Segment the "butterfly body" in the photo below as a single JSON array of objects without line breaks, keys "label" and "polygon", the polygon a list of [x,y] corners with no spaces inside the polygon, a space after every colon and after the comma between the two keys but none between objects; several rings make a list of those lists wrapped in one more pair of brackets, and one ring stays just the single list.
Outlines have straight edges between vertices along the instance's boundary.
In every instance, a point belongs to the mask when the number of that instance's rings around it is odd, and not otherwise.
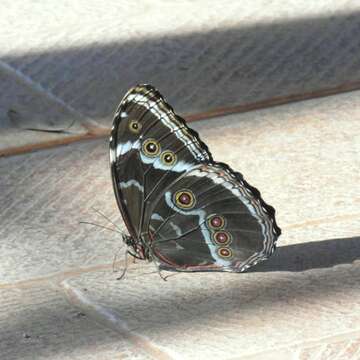
[{"label": "butterfly body", "polygon": [[138,85],[130,90],[122,100],[115,114],[110,141],[110,160],[113,185],[118,205],[130,235],[123,239],[128,246],[130,254],[137,258],[155,261],[160,268],[179,271],[225,271],[240,272],[271,255],[280,232],[275,220],[275,210],[263,201],[259,192],[245,181],[240,173],[235,172],[225,164],[214,161],[207,147],[200,139],[197,133],[188,127],[184,120],[176,114],[158,91],[150,85]]}]

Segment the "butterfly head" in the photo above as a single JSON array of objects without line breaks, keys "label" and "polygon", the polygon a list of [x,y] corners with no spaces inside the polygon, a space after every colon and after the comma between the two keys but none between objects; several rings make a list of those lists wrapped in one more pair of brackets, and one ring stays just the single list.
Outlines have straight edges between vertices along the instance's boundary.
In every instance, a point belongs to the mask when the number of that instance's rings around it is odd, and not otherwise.
[{"label": "butterfly head", "polygon": [[122,238],[124,243],[128,246],[130,247],[130,246],[134,245],[134,241],[132,237],[126,234],[122,234]]}]

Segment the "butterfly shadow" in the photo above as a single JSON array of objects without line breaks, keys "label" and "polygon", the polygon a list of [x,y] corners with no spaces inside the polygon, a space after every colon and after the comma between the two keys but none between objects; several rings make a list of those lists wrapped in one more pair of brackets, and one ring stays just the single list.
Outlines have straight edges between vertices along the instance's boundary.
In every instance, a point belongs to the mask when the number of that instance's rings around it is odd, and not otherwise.
[{"label": "butterfly shadow", "polygon": [[[240,274],[198,273],[173,276],[166,282],[158,281],[156,287],[152,284],[148,285],[145,297],[124,297],[117,303],[116,308],[119,313],[124,313],[124,309],[131,307],[133,313],[142,313],[143,317],[138,321],[128,318],[132,329],[137,332],[140,328],[147,332],[153,331],[153,324],[155,324],[158,332],[167,332],[170,326],[172,329],[195,326],[208,326],[208,321],[221,319],[226,322],[237,318],[237,323],[240,329],[245,324],[252,324],[259,314],[265,319],[277,312],[281,314],[286,303],[286,312],[299,311],[298,304],[309,303],[321,304],[329,299],[341,298],[345,294],[351,294],[360,278],[360,266],[352,263],[360,259],[360,236],[356,237],[332,239],[292,245],[280,246],[271,258],[248,271]],[[305,306],[301,316],[307,316],[307,311]],[[146,286],[146,282],[142,282],[141,286]],[[162,322],[159,318],[167,319]]]},{"label": "butterfly shadow", "polygon": [[[149,336],[155,331],[159,335],[169,333],[169,329],[178,329],[182,332],[185,327],[202,326],[206,329],[210,318],[223,321],[226,325],[227,319],[235,319],[239,329],[250,325],[253,332],[255,328],[252,324],[260,314],[265,318],[284,310],[276,304],[288,304],[296,306],[303,301],[319,304],[324,299],[338,296],[351,290],[360,277],[360,267],[348,265],[360,259],[360,236],[349,238],[340,238],[299,244],[280,246],[271,258],[245,273],[239,274],[200,273],[190,274],[179,273],[165,282],[156,275],[129,276],[114,286],[114,280],[109,287],[105,287],[102,280],[100,288],[96,289],[96,282],[90,294],[101,291],[116,313],[122,314],[132,331],[143,332]],[[69,322],[62,320],[67,307],[58,306],[54,308],[41,303],[34,311],[20,310],[18,315],[9,324],[1,340],[7,346],[12,348],[13,359],[21,359],[31,346],[31,350],[35,357],[40,357],[50,351],[44,346],[33,347],[35,342],[52,341],[51,337],[47,337],[42,333],[49,322],[57,321],[57,332],[50,336],[61,334],[62,341],[53,344],[53,351],[66,353],[89,345],[85,340],[96,336],[97,342],[105,346],[109,346],[118,339],[111,336],[101,328],[90,326],[82,326],[80,340],[74,336],[74,322],[86,321],[86,317],[80,316],[77,311],[67,314]],[[18,341],[18,335],[28,331],[32,338]],[[140,289],[146,289],[144,296],[132,291],[137,284]],[[302,272],[315,269],[320,271],[309,271],[309,277],[304,277]],[[336,265],[347,265],[345,269],[336,268]],[[37,331],[32,324],[42,324]],[[129,288],[124,287],[129,281]],[[152,276],[153,280],[146,277]]]},{"label": "butterfly shadow", "polygon": [[248,270],[248,272],[299,272],[313,269],[324,268],[328,268],[343,264],[350,264],[356,260],[360,260],[360,236],[355,237],[332,239],[326,240],[302,243],[278,247],[274,254],[266,261]]}]

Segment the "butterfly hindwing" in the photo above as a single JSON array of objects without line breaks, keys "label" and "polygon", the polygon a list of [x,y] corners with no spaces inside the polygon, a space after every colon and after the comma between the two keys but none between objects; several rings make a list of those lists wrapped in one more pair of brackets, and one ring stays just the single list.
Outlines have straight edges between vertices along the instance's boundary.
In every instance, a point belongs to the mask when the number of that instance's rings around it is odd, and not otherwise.
[{"label": "butterfly hindwing", "polygon": [[195,166],[170,186],[160,195],[151,220],[149,226],[153,249],[162,267],[185,271],[203,271],[208,270],[231,271],[242,271],[259,261],[266,259],[273,252],[276,240],[280,231],[274,220],[274,210],[262,201],[257,190],[248,185],[239,174],[232,172],[226,165],[215,163],[214,164]]}]

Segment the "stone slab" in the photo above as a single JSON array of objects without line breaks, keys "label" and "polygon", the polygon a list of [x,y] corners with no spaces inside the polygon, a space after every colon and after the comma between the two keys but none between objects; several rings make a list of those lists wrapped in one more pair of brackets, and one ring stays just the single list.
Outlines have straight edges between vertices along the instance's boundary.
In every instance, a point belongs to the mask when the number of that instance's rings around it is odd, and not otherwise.
[{"label": "stone slab", "polygon": [[104,230],[98,227],[78,223],[84,220],[112,227],[106,220],[96,214],[92,207],[100,209],[121,227],[120,214],[116,211],[108,164],[108,153],[107,144],[102,140],[16,157],[0,159],[1,187],[1,255],[1,282],[29,279],[34,277],[45,276],[79,267],[85,267],[111,263],[115,254],[121,243],[121,235],[115,232]]},{"label": "stone slab", "polygon": [[[95,0],[66,1],[62,2],[21,0],[4,0],[1,4],[0,69],[12,69],[14,79],[28,79],[34,88],[40,88],[43,96],[52,98],[81,114],[108,125],[117,104],[128,88],[138,83],[148,82],[158,87],[181,113],[205,112],[214,109],[257,102],[272,98],[306,93],[360,81],[360,39],[358,35],[360,6],[358,0],[317,1],[305,6],[300,1],[263,0],[215,2],[185,0],[178,2],[144,0],[140,2],[112,0],[102,4]],[[52,119],[37,115],[29,103],[25,112],[32,115],[31,119],[23,114],[24,98],[3,83],[0,92],[8,92],[13,101],[12,107],[22,114],[23,123],[38,121],[47,126],[56,120],[58,127],[68,124],[67,112],[61,112]],[[7,111],[7,103],[0,102],[0,114]],[[6,121],[1,117],[0,124]]]},{"label": "stone slab", "polygon": [[[330,234],[336,228],[338,238],[349,238],[349,231],[339,220],[345,218],[359,218],[359,180],[360,156],[358,92],[324,99],[304,102],[245,114],[240,114],[194,123],[193,127],[200,132],[202,139],[207,142],[216,160],[227,162],[235,169],[241,171],[249,182],[260,189],[265,200],[276,208],[278,224],[284,229],[284,235],[280,239],[280,244],[290,244],[322,240],[325,234],[296,234],[296,227],[306,223],[325,223]],[[121,228],[124,228],[114,197],[109,172],[107,139],[80,143],[30,154],[0,159],[0,216],[1,222],[0,265],[1,283],[19,281],[53,274],[77,268],[111,264],[114,255],[121,244],[120,234],[87,225],[79,225],[79,221],[91,221],[107,226],[113,226],[93,211],[92,207],[99,209]]]},{"label": "stone slab", "polygon": [[[350,333],[339,346],[344,352],[353,340],[357,345],[360,334],[360,239],[358,235],[359,221],[345,221],[340,225],[351,230],[354,236],[344,239],[332,239],[337,232],[323,234],[323,241],[280,246],[276,255],[261,267],[255,267],[253,271],[241,274],[201,273],[192,274],[174,273],[165,281],[161,279],[151,264],[131,264],[125,280],[117,281],[115,275],[108,271],[89,273],[65,282],[68,291],[71,287],[78,289],[91,286],[91,291],[79,295],[80,301],[93,302],[118,314],[118,321],[126,324],[130,331],[145,337],[175,358],[184,359],[202,358],[211,359],[241,359],[257,353],[264,359],[273,359],[277,349],[283,351],[282,359],[286,359],[285,353],[315,352],[313,340],[318,341],[318,348],[327,348],[326,353],[339,342],[339,338],[327,339],[333,336]],[[308,230],[315,234],[323,231],[317,226],[311,226]]]},{"label": "stone slab", "polygon": [[69,304],[61,292],[45,285],[39,285],[35,287],[0,288],[0,358],[5,360],[28,360],[32,359],[77,360],[87,359],[92,360],[132,359],[141,360],[151,359],[150,356],[126,341],[121,335],[94,322],[83,313]]},{"label": "stone slab", "polygon": [[[243,174],[249,183],[260,189],[265,200],[275,207],[279,224],[284,227],[318,219],[350,214],[359,215],[360,201],[359,195],[360,187],[360,119],[359,102],[360,91],[345,94],[291,104],[263,110],[211,119],[193,125],[206,141],[216,160],[224,161]],[[343,229],[345,236],[347,229]]]},{"label": "stone slab", "polygon": [[199,122],[192,125],[208,144],[216,160],[227,162],[242,173],[249,182],[260,189],[265,200],[276,208],[278,222],[283,230],[278,249],[272,258],[245,274],[177,274],[168,278],[167,282],[161,280],[152,264],[143,263],[131,264],[126,279],[118,282],[111,268],[114,255],[121,246],[121,234],[88,225],[79,225],[79,221],[91,221],[107,226],[113,226],[93,211],[92,207],[102,210],[119,228],[124,229],[114,198],[108,164],[108,139],[89,141],[32,153],[0,159],[0,358],[19,359],[43,358],[66,359],[154,358],[165,359],[221,358],[226,359],[258,358],[299,359],[357,359],[360,329],[360,279],[359,198],[360,132],[359,91],[332,97]]},{"label": "stone slab", "polygon": [[[63,134],[55,132],[63,131],[73,133],[86,133],[85,129],[81,126],[82,116],[74,111],[70,111],[62,102],[53,97],[44,95],[43,89],[32,82],[30,78],[18,76],[20,75],[9,66],[2,66],[0,61],[0,80],[1,88],[0,111],[0,127],[2,135],[0,145],[0,150],[3,146],[2,141],[8,137],[3,135],[4,130],[17,128],[18,131],[23,128],[50,130],[56,133],[51,134],[60,136]],[[46,133],[36,133],[33,131],[21,132],[28,136],[33,135],[39,136],[39,141],[45,141],[40,137],[46,135]],[[21,141],[27,140],[27,144],[30,139],[21,139],[24,135],[18,138],[18,146],[22,146]],[[12,145],[8,143],[8,148]]]},{"label": "stone slab", "polygon": [[285,360],[292,359],[313,360],[317,359],[326,360],[331,359],[354,360],[360,358],[360,335],[358,331],[337,335],[313,341],[304,345],[305,344],[291,346],[280,349],[274,349],[266,352],[262,352],[247,356],[234,358],[231,360],[238,360],[242,359],[251,360],[260,359],[258,358],[269,360]]}]

